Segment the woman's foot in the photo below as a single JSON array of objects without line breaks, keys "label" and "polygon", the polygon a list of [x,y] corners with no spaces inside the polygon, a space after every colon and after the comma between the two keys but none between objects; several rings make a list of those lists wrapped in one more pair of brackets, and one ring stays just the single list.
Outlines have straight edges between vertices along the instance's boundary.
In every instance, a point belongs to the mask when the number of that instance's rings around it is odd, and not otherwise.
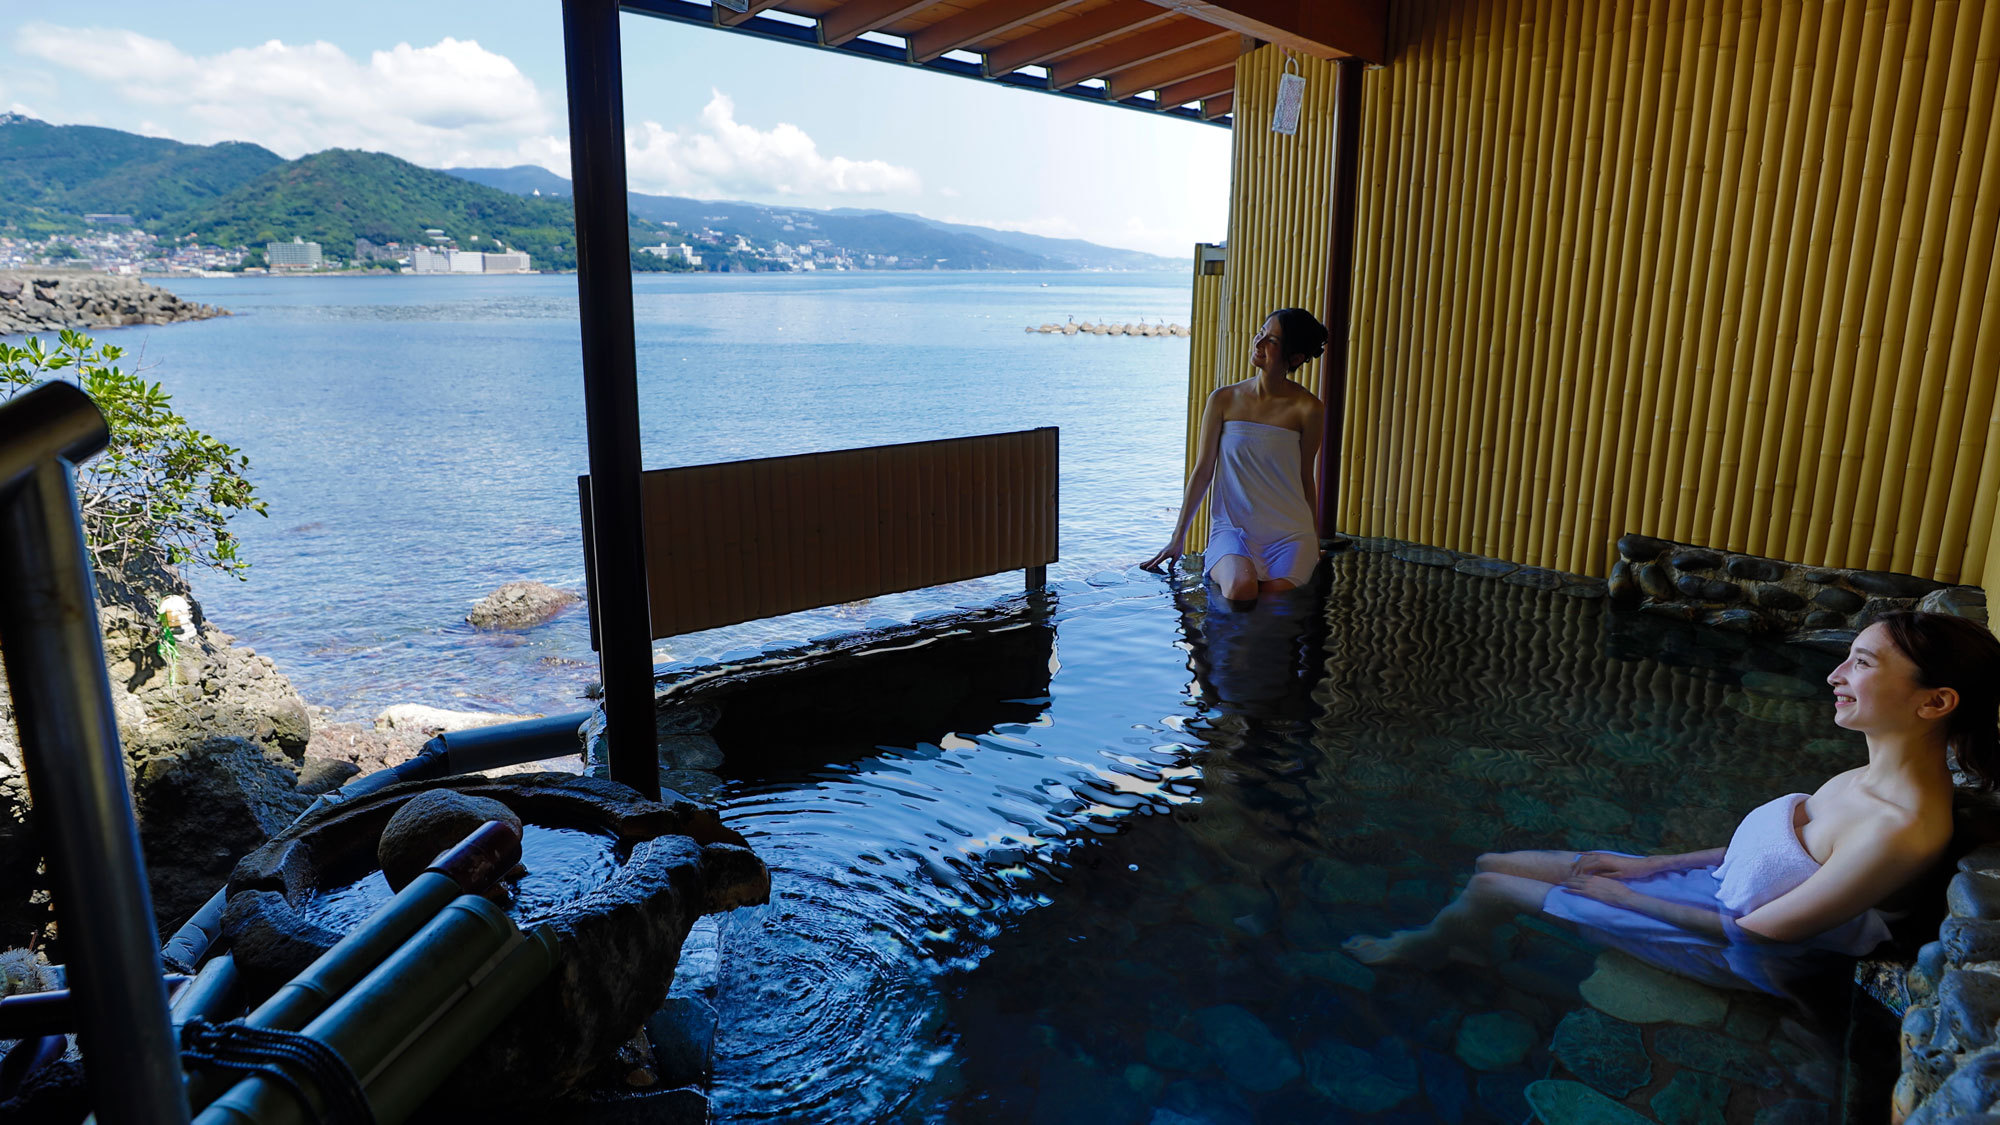
[{"label": "woman's foot", "polygon": [[1436,964],[1446,961],[1456,961],[1477,966],[1491,966],[1491,960],[1439,937],[1428,929],[1398,931],[1386,937],[1358,935],[1343,943],[1342,950],[1363,965]]}]

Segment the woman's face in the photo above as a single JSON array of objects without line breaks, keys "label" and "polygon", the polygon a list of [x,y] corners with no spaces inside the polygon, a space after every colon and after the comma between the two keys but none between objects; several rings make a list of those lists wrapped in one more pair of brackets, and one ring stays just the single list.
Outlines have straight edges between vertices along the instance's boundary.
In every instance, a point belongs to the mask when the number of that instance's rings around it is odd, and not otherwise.
[{"label": "woman's face", "polygon": [[1939,690],[1920,684],[1914,663],[1895,645],[1887,629],[1877,623],[1868,627],[1853,640],[1848,657],[1827,678],[1834,691],[1836,724],[1848,729],[1871,733],[1885,733],[1935,721],[1935,717],[1921,713],[1927,703],[1934,702]]},{"label": "woman's face", "polygon": [[1278,319],[1273,317],[1266,320],[1253,340],[1252,357],[1253,366],[1261,370],[1277,369],[1282,372],[1288,369],[1283,352],[1283,342]]}]

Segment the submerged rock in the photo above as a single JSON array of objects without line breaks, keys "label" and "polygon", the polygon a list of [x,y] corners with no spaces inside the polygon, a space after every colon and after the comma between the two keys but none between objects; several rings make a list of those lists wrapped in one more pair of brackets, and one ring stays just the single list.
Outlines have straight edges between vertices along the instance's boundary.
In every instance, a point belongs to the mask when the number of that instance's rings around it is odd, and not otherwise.
[{"label": "submerged rock", "polygon": [[1570,1012],[1558,1027],[1552,1045],[1552,1053],[1576,1075],[1597,1090],[1621,1098],[1651,1082],[1652,1071],[1639,1028],[1590,1008]]},{"label": "submerged rock", "polygon": [[1650,1125],[1645,1116],[1580,1083],[1560,1080],[1542,1080],[1528,1084],[1524,1095],[1534,1110],[1536,1118],[1547,1125]]},{"label": "submerged rock", "polygon": [[514,581],[503,585],[480,601],[465,619],[477,629],[522,629],[541,624],[580,600],[575,593],[555,588],[536,581]]},{"label": "submerged rock", "polygon": [[1210,1054],[1231,1081],[1247,1089],[1262,1093],[1275,1091],[1300,1075],[1302,1068],[1289,1045],[1273,1033],[1252,1013],[1239,1005],[1219,1005],[1196,1012],[1196,1018]]},{"label": "submerged rock", "polygon": [[1524,1017],[1512,1011],[1495,1011],[1468,1016],[1459,1027],[1454,1049],[1459,1059],[1474,1070],[1493,1071],[1513,1066],[1524,1060],[1539,1038],[1532,1024]]}]

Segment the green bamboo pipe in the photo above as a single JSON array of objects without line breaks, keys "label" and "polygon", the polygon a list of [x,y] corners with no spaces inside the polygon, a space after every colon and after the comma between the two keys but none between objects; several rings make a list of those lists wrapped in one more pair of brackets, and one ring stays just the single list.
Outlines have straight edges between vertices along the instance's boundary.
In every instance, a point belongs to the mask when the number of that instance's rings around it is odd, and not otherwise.
[{"label": "green bamboo pipe", "polygon": [[527,933],[472,989],[366,1083],[366,1092],[379,1125],[395,1125],[409,1118],[442,1082],[553,969],[558,953],[553,934],[545,925]]},{"label": "green bamboo pipe", "polygon": [[[468,991],[468,983],[517,932],[502,908],[476,895],[464,895],[451,902],[428,924],[303,1029],[304,1034],[320,1041],[342,1058],[364,1086],[372,1074],[436,1016]],[[283,1084],[258,1076],[243,1080],[199,1114],[198,1125],[303,1125],[318,1118],[319,1107],[303,1105]]]}]

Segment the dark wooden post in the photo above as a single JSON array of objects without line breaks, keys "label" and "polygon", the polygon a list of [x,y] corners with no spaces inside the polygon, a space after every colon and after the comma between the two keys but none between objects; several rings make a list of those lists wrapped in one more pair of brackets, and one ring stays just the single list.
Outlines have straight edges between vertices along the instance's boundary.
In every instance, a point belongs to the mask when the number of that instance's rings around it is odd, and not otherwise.
[{"label": "dark wooden post", "polygon": [[1325,322],[1329,332],[1321,391],[1325,411],[1320,470],[1319,527],[1323,538],[1335,535],[1338,512],[1339,472],[1347,384],[1359,166],[1361,88],[1364,62],[1349,58],[1337,61],[1335,135],[1332,175],[1333,193],[1329,240],[1327,299]]},{"label": "dark wooden post", "polygon": [[612,779],[655,799],[660,794],[653,704],[652,647],[640,498],[641,453],[634,339],[622,105],[622,73],[618,0],[564,0],[563,9],[584,385],[589,454],[592,552],[600,661]]}]

